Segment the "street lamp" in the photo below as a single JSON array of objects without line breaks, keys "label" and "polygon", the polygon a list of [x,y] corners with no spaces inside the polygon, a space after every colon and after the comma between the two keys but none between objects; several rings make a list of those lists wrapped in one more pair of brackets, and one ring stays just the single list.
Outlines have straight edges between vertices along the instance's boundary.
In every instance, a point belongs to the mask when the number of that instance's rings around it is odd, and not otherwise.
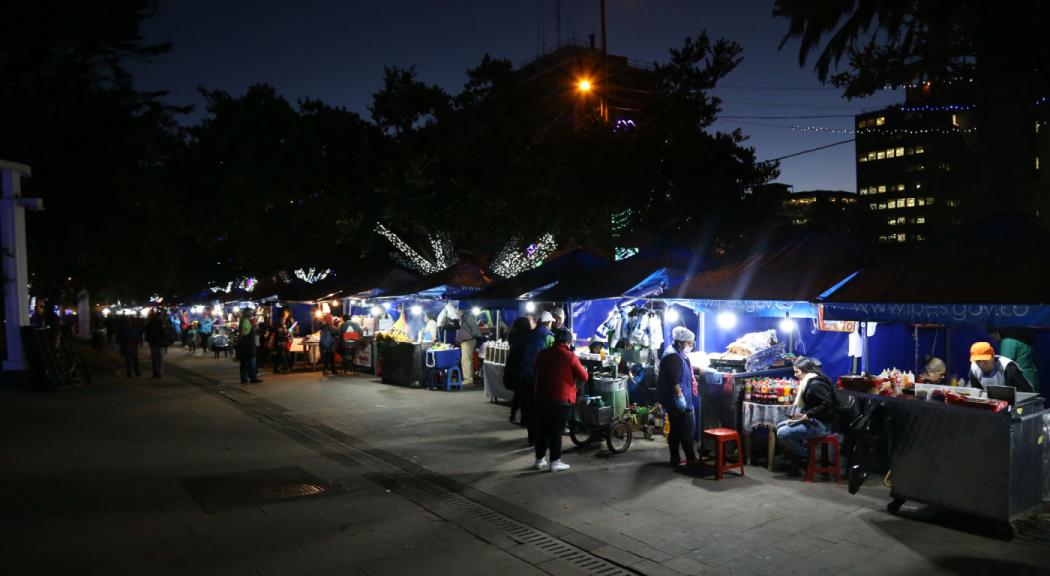
[{"label": "street lamp", "polygon": [[600,92],[597,91],[594,84],[590,78],[582,77],[577,80],[576,87],[581,96],[586,97],[594,93],[598,98],[599,110],[599,114],[602,119],[607,122],[608,118],[604,100]]}]

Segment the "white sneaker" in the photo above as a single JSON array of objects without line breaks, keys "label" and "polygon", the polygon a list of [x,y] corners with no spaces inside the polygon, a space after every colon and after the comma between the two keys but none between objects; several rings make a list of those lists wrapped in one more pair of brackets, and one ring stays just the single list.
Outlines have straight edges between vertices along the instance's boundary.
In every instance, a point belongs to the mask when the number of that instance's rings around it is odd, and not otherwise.
[{"label": "white sneaker", "polygon": [[572,466],[564,463],[560,460],[556,460],[551,463],[549,468],[551,472],[555,472],[567,470]]},{"label": "white sneaker", "polygon": [[548,466],[547,460],[544,458],[536,461],[534,465],[534,469],[539,470],[543,470],[547,468]]}]

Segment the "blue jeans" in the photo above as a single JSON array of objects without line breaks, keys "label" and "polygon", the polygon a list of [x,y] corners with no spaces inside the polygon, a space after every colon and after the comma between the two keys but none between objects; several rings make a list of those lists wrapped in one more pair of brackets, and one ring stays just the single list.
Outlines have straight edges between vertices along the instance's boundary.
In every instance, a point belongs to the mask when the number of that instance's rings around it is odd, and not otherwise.
[{"label": "blue jeans", "polygon": [[807,439],[827,435],[830,431],[828,427],[820,421],[815,419],[808,419],[801,422],[786,421],[777,426],[777,437],[789,450],[802,457],[806,457],[808,453]]},{"label": "blue jeans", "polygon": [[160,378],[163,376],[163,363],[164,355],[166,352],[166,348],[161,346],[150,345],[151,363],[153,377]]}]

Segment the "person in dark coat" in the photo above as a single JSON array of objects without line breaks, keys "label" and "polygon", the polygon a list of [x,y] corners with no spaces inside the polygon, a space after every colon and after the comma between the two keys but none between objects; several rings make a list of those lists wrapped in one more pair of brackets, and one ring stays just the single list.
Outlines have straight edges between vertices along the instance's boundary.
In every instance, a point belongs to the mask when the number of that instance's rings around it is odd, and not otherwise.
[{"label": "person in dark coat", "polygon": [[795,404],[797,411],[790,419],[778,425],[776,432],[778,439],[789,449],[792,464],[790,472],[797,475],[801,459],[807,456],[808,450],[807,444],[809,438],[824,436],[833,432],[838,415],[838,403],[833,385],[828,377],[821,370],[819,361],[806,357],[798,357],[794,363],[794,374],[799,383]]},{"label": "person in dark coat", "polygon": [[505,368],[503,386],[514,394],[511,403],[510,422],[514,423],[518,411],[520,407],[523,394],[520,390],[523,366],[522,366],[525,349],[526,339],[534,327],[531,318],[524,316],[520,316],[513,323],[507,336],[508,346],[507,358]]},{"label": "person in dark coat", "polygon": [[150,347],[150,351],[152,372],[152,379],[163,378],[163,360],[168,347],[172,343],[169,339],[163,316],[160,312],[155,312],[150,317],[146,325],[145,334],[145,338]]},{"label": "person in dark coat", "polygon": [[521,399],[522,422],[527,430],[529,446],[534,445],[536,436],[535,425],[535,416],[536,400],[534,394],[534,388],[531,384],[534,380],[534,363],[539,352],[553,345],[554,339],[551,328],[555,318],[548,312],[543,312],[537,326],[529,333],[526,339],[522,360],[521,383],[518,390],[524,393]]},{"label": "person in dark coat", "polygon": [[125,364],[125,373],[127,378],[140,377],[139,360],[138,355],[140,346],[142,339],[142,334],[133,321],[123,317],[118,324],[119,326],[116,331],[116,339]]},{"label": "person in dark coat", "polygon": [[691,467],[699,466],[695,450],[695,436],[693,370],[687,354],[694,348],[695,336],[688,328],[678,326],[672,332],[673,346],[665,353],[660,362],[657,384],[657,396],[669,421],[668,447],[671,467],[677,467],[683,464],[680,456],[685,455],[684,464]]}]

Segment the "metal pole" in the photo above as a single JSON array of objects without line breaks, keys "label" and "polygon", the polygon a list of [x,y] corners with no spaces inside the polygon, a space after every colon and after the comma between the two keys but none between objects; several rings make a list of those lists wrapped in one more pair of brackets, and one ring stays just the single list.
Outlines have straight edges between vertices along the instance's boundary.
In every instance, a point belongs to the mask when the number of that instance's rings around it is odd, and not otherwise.
[{"label": "metal pole", "polygon": [[0,202],[0,237],[2,248],[4,295],[4,309],[6,341],[6,356],[3,360],[3,370],[22,371],[29,367],[24,353],[21,328],[30,324],[29,311],[28,276],[25,216],[25,209],[39,210],[43,208],[42,199],[22,198],[21,177],[31,175],[31,169],[27,166],[0,160],[0,176],[2,188],[2,198]]}]

